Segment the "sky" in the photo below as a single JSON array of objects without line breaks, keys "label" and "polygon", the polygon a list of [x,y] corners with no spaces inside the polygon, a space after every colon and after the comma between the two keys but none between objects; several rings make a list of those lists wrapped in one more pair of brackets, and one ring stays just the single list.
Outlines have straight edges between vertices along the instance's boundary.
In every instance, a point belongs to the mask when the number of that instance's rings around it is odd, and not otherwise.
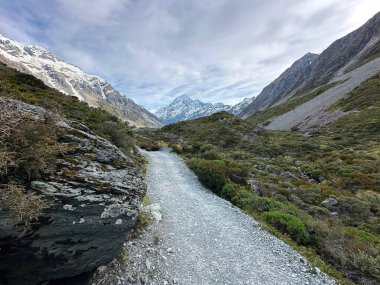
[{"label": "sky", "polygon": [[257,96],[263,88],[277,77],[296,60],[308,52],[319,53],[334,41],[362,25],[380,9],[380,0],[173,0],[0,0],[0,33],[12,39],[41,46],[68,62],[78,66],[88,73],[103,77],[117,89],[151,111],[168,104],[177,96],[184,95],[207,102],[220,102],[233,105],[247,97]]}]

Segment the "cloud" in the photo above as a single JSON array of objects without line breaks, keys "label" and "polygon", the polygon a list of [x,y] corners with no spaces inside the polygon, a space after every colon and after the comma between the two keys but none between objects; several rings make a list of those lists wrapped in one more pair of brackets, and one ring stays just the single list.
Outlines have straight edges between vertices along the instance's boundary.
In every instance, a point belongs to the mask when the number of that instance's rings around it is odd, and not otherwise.
[{"label": "cloud", "polygon": [[4,1],[0,8],[0,32],[14,39],[41,45],[67,61],[79,66],[87,72],[102,76],[127,95],[149,109],[155,109],[170,102],[174,97],[185,94],[209,102],[220,102],[233,105],[246,97],[255,96],[269,83],[294,61],[308,52],[320,52],[333,41],[359,26],[380,9],[380,1],[372,0],[310,0],[274,0],[270,1],[248,0],[191,0],[168,0],[164,1],[148,0],[54,0],[48,1],[25,0],[21,1]]}]

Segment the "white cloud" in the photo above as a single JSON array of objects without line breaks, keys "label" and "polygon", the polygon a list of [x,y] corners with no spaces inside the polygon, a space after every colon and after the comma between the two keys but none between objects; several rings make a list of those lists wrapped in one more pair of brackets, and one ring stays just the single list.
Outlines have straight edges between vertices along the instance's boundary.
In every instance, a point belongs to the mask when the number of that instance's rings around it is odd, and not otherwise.
[{"label": "white cloud", "polygon": [[0,32],[17,40],[33,42],[49,49],[60,57],[79,66],[88,72],[102,76],[139,103],[150,109],[155,109],[170,102],[174,97],[185,93],[208,102],[236,103],[244,98],[256,95],[296,59],[308,52],[320,52],[333,41],[359,26],[380,9],[380,0],[309,0],[274,0],[270,1],[250,0],[191,0],[168,0],[164,1],[148,0],[61,0],[41,1],[37,0],[9,1],[1,0],[0,13],[1,22]]}]

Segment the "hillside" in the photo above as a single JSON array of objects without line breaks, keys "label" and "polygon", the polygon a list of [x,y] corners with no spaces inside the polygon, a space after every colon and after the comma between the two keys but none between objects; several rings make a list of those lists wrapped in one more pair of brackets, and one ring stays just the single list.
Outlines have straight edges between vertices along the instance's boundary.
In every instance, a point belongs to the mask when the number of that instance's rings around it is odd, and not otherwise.
[{"label": "hillside", "polygon": [[141,202],[146,190],[145,180],[142,170],[142,160],[136,149],[131,128],[124,122],[103,110],[90,107],[84,102],[73,96],[68,96],[47,86],[40,80],[31,75],[21,73],[0,63],[0,249],[0,284],[39,284],[62,278],[70,277],[89,272],[112,261],[119,253],[125,241],[126,235],[134,226]]},{"label": "hillside", "polygon": [[309,80],[310,72],[310,67],[313,62],[319,55],[308,53],[299,59],[295,62],[276,79],[266,87],[262,91],[251,103],[238,114],[241,118],[246,118],[250,115],[262,110],[266,109],[282,99],[288,94]]},{"label": "hillside", "polygon": [[293,128],[299,128],[303,130],[328,124],[338,119],[343,113],[338,110],[329,110],[329,106],[334,103],[359,86],[363,81],[380,72],[380,58],[377,58],[341,76],[337,77],[332,81],[304,95],[293,96],[282,102],[277,103],[275,106],[271,107],[263,112],[258,112],[247,119],[254,123],[262,123],[263,128],[274,130],[289,130]]},{"label": "hillside", "polygon": [[[287,97],[290,98],[294,95],[304,95],[312,90],[330,82],[337,81],[337,77],[342,77],[347,73],[378,57],[380,49],[380,13],[378,13],[358,29],[339,39],[333,43],[319,55],[309,54],[298,60],[288,69],[262,91],[238,116],[246,118],[273,105]],[[355,82],[357,86],[361,82]],[[377,71],[367,77],[374,75]]]},{"label": "hillside", "polygon": [[26,45],[12,40],[0,35],[0,61],[18,70],[32,75],[40,79],[47,85],[67,95],[74,96],[94,107],[99,107],[113,114],[122,120],[139,127],[160,127],[164,125],[158,118],[142,107],[138,105],[131,99],[122,94],[106,81],[98,76],[90,75],[86,73],[78,67],[64,61],[43,48],[31,45]]},{"label": "hillside", "polygon": [[[319,265],[325,271],[347,284],[352,281],[358,284],[378,284],[380,280],[379,270],[380,216],[380,187],[379,165],[380,133],[380,73],[364,81],[364,82],[330,107],[329,111],[338,111],[342,113],[337,120],[323,127],[306,132],[265,130],[253,123],[233,116],[225,112],[212,115],[208,117],[166,126],[157,132],[139,134],[154,140],[167,142],[179,153],[183,156],[202,182],[217,194],[231,202],[256,218],[268,224],[269,228]],[[261,117],[271,117],[271,108],[261,113]],[[297,230],[289,224],[291,220],[300,226]],[[318,262],[318,257],[328,264]]]}]

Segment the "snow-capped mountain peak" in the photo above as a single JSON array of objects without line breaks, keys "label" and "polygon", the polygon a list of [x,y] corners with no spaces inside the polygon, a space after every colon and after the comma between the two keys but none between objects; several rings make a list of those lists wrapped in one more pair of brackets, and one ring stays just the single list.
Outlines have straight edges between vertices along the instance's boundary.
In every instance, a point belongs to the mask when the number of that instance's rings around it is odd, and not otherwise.
[{"label": "snow-capped mountain peak", "polygon": [[202,102],[199,100],[195,100],[191,98],[187,95],[182,95],[176,98],[175,98],[173,102],[167,106],[161,108],[155,113],[164,123],[169,124],[181,121],[190,120],[206,116],[222,111],[228,111],[231,107],[231,106],[220,103],[215,104]]},{"label": "snow-capped mountain peak", "polygon": [[250,104],[252,103],[255,98],[256,97],[251,97],[253,98],[245,98],[244,100],[233,106],[231,108],[229,111],[231,113],[235,115],[237,115],[243,110]]},{"label": "snow-capped mountain peak", "polygon": [[77,97],[80,100],[87,102],[90,106],[103,108],[123,120],[128,122],[133,125],[138,126],[159,127],[163,125],[158,118],[142,107],[138,105],[131,99],[125,96],[115,89],[105,80],[97,76],[86,73],[78,67],[72,64],[66,62],[54,55],[44,48],[28,44],[24,44],[10,39],[0,34],[0,61],[18,70],[32,75],[40,79],[47,85],[60,91],[65,94]]}]

